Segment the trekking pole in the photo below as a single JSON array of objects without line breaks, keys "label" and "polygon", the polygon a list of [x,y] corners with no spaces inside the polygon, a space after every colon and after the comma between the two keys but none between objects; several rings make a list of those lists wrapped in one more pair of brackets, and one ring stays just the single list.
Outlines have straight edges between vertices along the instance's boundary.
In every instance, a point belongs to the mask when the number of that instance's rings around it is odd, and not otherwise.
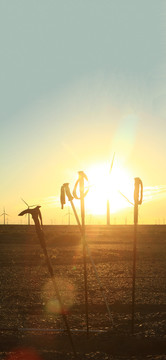
[{"label": "trekking pole", "polygon": [[137,233],[138,215],[138,205],[142,204],[143,192],[143,184],[140,178],[135,178],[134,199],[134,233],[133,252],[133,275],[132,294],[132,318],[131,329],[132,335],[134,332],[134,325],[135,307],[135,289],[136,271],[136,260],[137,242]]},{"label": "trekking pole", "polygon": [[[74,187],[73,194],[74,198],[76,199],[80,199],[81,211],[82,233],[83,253],[84,273],[85,294],[85,303],[86,317],[87,333],[87,337],[89,333],[88,311],[88,300],[87,281],[87,269],[86,252],[85,233],[85,210],[84,199],[87,194],[89,189],[88,190],[84,192],[84,180],[87,180],[88,182],[88,179],[86,175],[83,171],[79,171],[78,174],[79,176]],[[78,185],[79,187],[80,196],[77,195],[77,189]]]},{"label": "trekking pole", "polygon": [[[61,188],[61,198],[62,210],[65,203],[65,192],[67,196],[69,201],[70,201],[74,214],[82,237],[82,227],[77,214],[73,201],[73,197],[71,194],[69,187],[69,183],[64,183],[62,187]],[[111,314],[106,298],[103,289],[103,287],[99,278],[95,264],[92,258],[90,250],[86,240],[85,238],[85,242],[88,255],[92,265],[93,269],[95,273],[96,278],[99,285],[100,290],[108,312],[109,317],[113,325],[113,320]]]},{"label": "trekking pole", "polygon": [[27,209],[18,214],[20,215],[18,216],[22,216],[25,214],[31,214],[35,224],[35,227],[38,238],[45,257],[46,262],[49,273],[52,280],[53,285],[59,304],[60,304],[61,314],[63,318],[67,331],[70,341],[74,356],[77,358],[77,356],[74,344],[71,333],[66,314],[65,313],[64,305],[61,298],[54,276],[53,268],[49,259],[46,246],[44,233],[42,229],[42,218],[40,210],[40,206],[38,206],[33,209]]}]

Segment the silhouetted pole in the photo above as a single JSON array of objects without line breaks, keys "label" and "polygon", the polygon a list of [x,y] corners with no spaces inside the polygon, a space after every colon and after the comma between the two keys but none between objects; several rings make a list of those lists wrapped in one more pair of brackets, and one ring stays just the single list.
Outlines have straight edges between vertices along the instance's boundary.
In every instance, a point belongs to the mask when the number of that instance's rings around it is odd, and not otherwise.
[{"label": "silhouetted pole", "polygon": [[[87,272],[86,255],[86,251],[85,230],[85,212],[84,199],[88,192],[88,190],[84,192],[84,179],[87,180],[89,179],[87,177],[82,170],[78,172],[79,176],[78,179],[75,184],[73,192],[73,196],[71,195],[69,188],[69,184],[67,183],[63,184],[61,188],[61,200],[62,210],[65,203],[65,191],[67,195],[72,207],[78,225],[81,233],[81,235],[83,246],[83,256],[84,272],[84,276],[85,296],[85,305],[86,319],[87,333],[87,337],[89,334],[89,330],[88,309],[88,302],[87,281]],[[81,204],[81,219],[82,223],[81,225],[75,208],[75,207],[73,203],[73,197],[76,199],[79,199]],[[80,196],[77,195],[77,188],[79,185]]]},{"label": "silhouetted pole", "polygon": [[[86,175],[83,171],[79,171],[78,174],[79,175],[78,180],[77,180],[73,191],[73,195],[75,199],[80,199],[81,211],[82,231],[82,235],[83,251],[83,255],[84,271],[84,275],[85,295],[85,303],[86,317],[87,333],[87,337],[89,334],[89,328],[88,309],[88,300],[87,281],[87,270],[86,251],[85,232],[85,208],[84,199],[87,194],[88,190],[86,191],[84,191],[84,180],[87,180],[88,182],[88,179]],[[78,186],[79,186],[80,197],[78,196],[76,191]]]},{"label": "silhouetted pole", "polygon": [[38,206],[33,209],[27,209],[23,211],[19,214],[19,216],[23,216],[25,214],[31,214],[34,221],[37,235],[42,249],[45,257],[45,259],[50,276],[52,280],[53,285],[61,310],[61,314],[63,318],[65,324],[72,348],[75,358],[77,358],[77,356],[74,345],[69,326],[66,315],[64,311],[64,306],[55,280],[54,275],[53,269],[49,258],[48,255],[46,246],[44,233],[42,229],[42,218],[40,210],[40,206]]},{"label": "silhouetted pole", "polygon": [[138,215],[138,205],[142,203],[143,193],[143,185],[141,180],[139,179],[141,178],[135,178],[134,199],[134,232],[133,251],[133,275],[132,294],[132,321],[131,328],[132,334],[134,331],[134,325],[135,307],[135,289],[136,271],[136,260],[137,242],[137,233]]},{"label": "silhouetted pole", "polygon": [[[73,202],[73,197],[71,194],[69,187],[69,183],[64,183],[62,187],[61,188],[61,207],[63,210],[63,205],[66,203],[65,198],[65,192],[71,204],[76,220],[77,223],[82,237],[83,233],[82,232],[82,227]],[[105,302],[109,317],[113,325],[113,320],[111,314],[106,298],[103,289],[103,287],[99,278],[94,261],[93,261],[90,250],[86,241],[86,239],[85,238],[85,243],[87,252],[90,260],[96,277],[101,293],[103,297],[104,302]]]}]

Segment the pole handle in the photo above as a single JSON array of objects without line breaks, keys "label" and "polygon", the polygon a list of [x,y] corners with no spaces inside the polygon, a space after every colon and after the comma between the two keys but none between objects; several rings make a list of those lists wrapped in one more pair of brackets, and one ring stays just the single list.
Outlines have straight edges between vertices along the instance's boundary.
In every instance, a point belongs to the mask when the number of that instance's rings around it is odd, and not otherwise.
[{"label": "pole handle", "polygon": [[64,185],[61,186],[60,199],[61,205],[61,209],[63,209],[63,205],[64,206],[66,202],[65,195],[65,190]]},{"label": "pole handle", "polygon": [[[90,189],[86,190],[82,195],[81,192],[81,183],[82,185],[84,178],[87,182],[88,181],[88,177],[87,176],[83,171],[79,171],[79,173],[78,171],[79,177],[75,184],[73,191],[73,197],[76,199],[81,199],[82,196],[84,198],[87,194],[89,190]],[[77,195],[77,188],[79,184],[80,188],[80,196]]]},{"label": "pole handle", "polygon": [[73,200],[73,197],[70,191],[69,184],[70,183],[64,183],[63,185],[65,189],[65,191],[69,201]]},{"label": "pole handle", "polygon": [[134,199],[135,204],[139,204],[138,205],[142,204],[143,196],[143,184],[141,179],[137,177],[137,178],[134,179],[135,181]]}]

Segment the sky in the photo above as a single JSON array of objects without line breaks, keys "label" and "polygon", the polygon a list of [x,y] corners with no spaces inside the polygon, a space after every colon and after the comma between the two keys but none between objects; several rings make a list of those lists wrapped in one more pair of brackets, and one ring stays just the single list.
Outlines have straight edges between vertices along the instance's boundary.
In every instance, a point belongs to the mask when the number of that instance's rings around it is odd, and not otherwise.
[{"label": "sky", "polygon": [[[78,171],[84,171],[90,179],[91,186],[88,193],[86,211],[90,221],[99,221],[100,214],[105,222],[104,208],[106,201],[106,188],[109,193],[111,208],[111,219],[118,222],[132,221],[133,207],[124,199],[114,199],[114,191],[121,191],[133,201],[134,177],[140,177],[144,187],[144,200],[140,208],[140,223],[164,223],[166,198],[166,169],[165,165],[166,151],[165,141],[166,125],[166,2],[162,0],[65,0],[61,1],[53,0],[0,0],[0,85],[1,99],[0,114],[1,128],[0,135],[1,167],[0,212],[7,211],[9,223],[26,223],[27,219],[19,218],[18,213],[26,208],[21,197],[30,205],[40,205],[44,223],[67,223],[69,219],[68,214],[70,203],[62,212],[59,200],[61,187],[64,182],[69,182],[72,190],[78,176]],[[109,178],[109,171],[114,152],[115,156],[112,173]],[[104,179],[109,179],[107,186]],[[74,223],[73,215],[70,221]],[[3,215],[0,222],[3,223]]]}]

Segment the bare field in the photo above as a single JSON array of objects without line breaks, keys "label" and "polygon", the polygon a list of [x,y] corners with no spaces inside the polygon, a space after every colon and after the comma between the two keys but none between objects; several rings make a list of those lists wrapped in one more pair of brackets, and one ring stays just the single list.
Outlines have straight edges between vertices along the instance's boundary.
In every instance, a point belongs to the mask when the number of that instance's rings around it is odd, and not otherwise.
[{"label": "bare field", "polygon": [[[127,359],[166,359],[166,227],[162,225],[138,226],[136,285],[135,330],[134,335],[131,334],[131,308],[133,245],[133,226],[88,226],[86,231],[88,244],[111,311],[113,323],[110,321],[104,301],[90,261],[87,256],[88,284],[89,323],[90,332],[89,337],[86,336],[86,323],[84,299],[84,282],[82,248],[79,231],[76,226],[45,226],[44,231],[49,255],[54,269],[55,277],[65,305],[65,309],[72,332],[75,345],[78,355],[78,359],[108,359],[112,360]],[[63,359],[74,359],[67,334],[61,330],[65,327],[61,316],[42,252],[33,226],[0,225],[0,287],[1,291],[0,310],[1,318],[0,331],[0,359],[14,360]]]}]

